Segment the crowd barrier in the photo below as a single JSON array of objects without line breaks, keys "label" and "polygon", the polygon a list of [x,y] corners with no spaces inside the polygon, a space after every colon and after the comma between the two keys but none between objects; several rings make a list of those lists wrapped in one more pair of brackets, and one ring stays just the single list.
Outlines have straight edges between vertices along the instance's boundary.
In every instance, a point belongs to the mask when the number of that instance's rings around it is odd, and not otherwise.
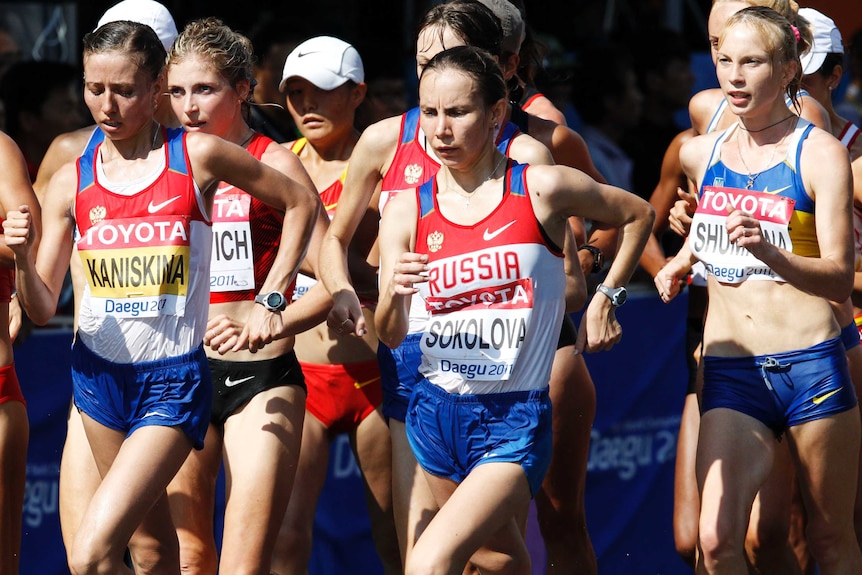
[{"label": "crowd barrier", "polygon": [[[623,341],[611,351],[585,356],[596,386],[598,407],[591,443],[586,494],[588,525],[602,574],[681,575],[690,572],[675,553],[672,534],[672,485],[677,433],[687,380],[683,355],[686,298],[685,294],[667,306],[649,292],[633,295],[617,313],[623,328]],[[16,366],[27,398],[31,427],[24,519],[21,571],[24,575],[59,575],[68,573],[58,520],[58,471],[71,393],[69,371],[71,331],[65,330],[38,330],[16,350]],[[360,476],[345,436],[339,436],[333,444],[327,481],[318,507],[310,574],[315,575],[379,575],[383,571],[372,544]],[[528,541],[536,574],[544,573],[544,552],[533,509],[528,527]],[[217,518],[224,500],[217,502]]]}]

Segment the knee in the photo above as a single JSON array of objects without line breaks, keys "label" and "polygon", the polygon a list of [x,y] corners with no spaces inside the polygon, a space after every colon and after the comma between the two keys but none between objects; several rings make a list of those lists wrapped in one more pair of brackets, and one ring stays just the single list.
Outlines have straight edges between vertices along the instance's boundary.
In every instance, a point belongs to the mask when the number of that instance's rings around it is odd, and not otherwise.
[{"label": "knee", "polygon": [[835,565],[845,557],[848,547],[857,545],[854,529],[842,529],[834,525],[824,525],[817,522],[811,521],[806,530],[806,537],[810,553],[819,565]]},{"label": "knee", "polygon": [[754,528],[750,529],[746,535],[745,547],[751,561],[755,565],[759,565],[761,557],[769,557],[777,553],[784,553],[789,547],[789,525],[782,523],[765,523],[762,522]]},{"label": "knee", "polygon": [[[200,540],[182,541],[180,547],[179,559],[180,563],[180,573],[183,575],[201,575],[215,573],[217,569],[218,559],[216,550],[211,546]],[[136,560],[136,573],[138,573],[138,564]]]},{"label": "knee", "polygon": [[582,500],[575,496],[569,498],[536,496],[537,523],[546,542],[550,540],[564,540],[576,536],[580,533],[586,533],[586,515]]},{"label": "knee", "polygon": [[720,566],[726,563],[732,563],[739,560],[743,554],[743,542],[732,537],[718,529],[701,524],[699,531],[699,540],[702,560],[708,571],[711,572]]},{"label": "knee", "polygon": [[68,555],[68,559],[70,570],[77,575],[96,575],[109,574],[115,572],[113,565],[103,547],[82,542],[77,541]]}]

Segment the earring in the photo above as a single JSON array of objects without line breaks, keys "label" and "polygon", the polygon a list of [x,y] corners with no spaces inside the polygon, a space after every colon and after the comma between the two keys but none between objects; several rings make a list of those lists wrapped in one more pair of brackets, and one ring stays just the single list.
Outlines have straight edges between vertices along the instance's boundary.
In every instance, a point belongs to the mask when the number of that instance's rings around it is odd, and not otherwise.
[{"label": "earring", "polygon": [[495,131],[498,130],[499,126],[499,123],[497,122],[495,122],[493,126],[493,127]]}]

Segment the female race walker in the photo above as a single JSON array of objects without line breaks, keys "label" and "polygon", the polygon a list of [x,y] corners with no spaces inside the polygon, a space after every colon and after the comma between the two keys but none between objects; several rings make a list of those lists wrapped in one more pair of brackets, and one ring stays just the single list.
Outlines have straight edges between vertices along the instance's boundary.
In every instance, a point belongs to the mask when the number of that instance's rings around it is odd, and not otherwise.
[{"label": "female race walker", "polygon": [[583,173],[567,167],[525,166],[512,163],[495,148],[496,125],[506,113],[507,93],[501,70],[487,52],[465,45],[441,52],[427,63],[420,76],[419,93],[422,128],[442,165],[437,175],[415,191],[394,197],[381,222],[381,290],[375,321],[381,341],[395,348],[408,332],[409,307],[413,294],[422,290],[430,317],[420,338],[423,378],[414,390],[407,412],[407,437],[440,509],[419,537],[407,561],[406,573],[459,573],[480,545],[498,556],[488,572],[530,573],[530,561],[515,515],[539,489],[551,457],[551,419],[548,383],[562,313],[565,278],[561,248],[571,214],[596,219],[623,228],[621,246],[601,291],[589,305],[577,344],[578,351],[609,349],[622,334],[614,313],[652,227],[652,211],[647,203],[625,191],[596,183]]},{"label": "female race walker", "polygon": [[[324,322],[296,337],[296,350],[308,389],[299,463],[296,480],[273,560],[273,571],[282,575],[306,573],[311,553],[316,505],[325,481],[331,443],[338,433],[347,433],[362,476],[375,545],[386,574],[401,573],[401,560],[392,512],[391,446],[388,427],[381,411],[382,391],[377,356],[377,335],[373,328],[373,305],[363,307],[369,331],[361,338],[336,334]],[[288,55],[284,66],[282,84],[288,109],[303,138],[285,145],[296,154],[314,182],[329,216],[336,212],[351,153],[360,136],[354,126],[355,111],[365,97],[364,68],[360,55],[351,44],[330,36],[318,36],[301,43]],[[308,276],[299,275],[294,298],[304,299],[311,286],[324,287]]]},{"label": "female race walker", "polygon": [[[0,252],[0,325],[4,326],[0,331],[0,573],[17,574],[19,567],[22,526],[22,515],[26,478],[26,458],[29,439],[29,425],[24,397],[18,381],[14,365],[14,358],[9,327],[9,304],[15,293],[15,275],[13,254],[5,248]],[[0,218],[5,219],[7,214],[25,205],[38,221],[40,212],[39,204],[31,187],[24,157],[11,138],[0,131],[0,160],[5,169],[0,184]],[[38,241],[38,224],[33,231],[34,241]]]},{"label": "female race walker", "polygon": [[695,470],[702,502],[699,521],[699,573],[747,573],[744,542],[754,498],[769,477],[782,435],[786,434],[809,516],[808,543],[822,573],[860,573],[862,562],[852,526],[857,469],[845,462],[858,458],[860,427],[856,400],[837,323],[828,302],[846,300],[852,287],[851,180],[846,150],[831,136],[789,112],[784,97],[796,98],[801,75],[796,31],[785,17],[768,8],[752,7],[737,12],[727,22],[716,43],[719,84],[737,123],[725,130],[692,139],[682,147],[680,158],[687,175],[697,184],[700,200],[687,245],[655,278],[662,299],[672,298],[695,257],[705,263],[710,304],[704,328],[702,415]]},{"label": "female race walker", "polygon": [[[283,225],[280,212],[231,184],[221,182],[216,192],[212,214],[213,249],[211,258],[209,323],[204,339],[214,387],[212,414],[204,450],[192,452],[168,488],[170,505],[177,528],[184,573],[233,573],[268,573],[277,533],[288,503],[298,463],[306,397],[303,375],[293,349],[293,333],[314,324],[309,315],[324,319],[330,303],[325,290],[318,290],[301,304],[287,306],[292,287],[292,268],[284,258],[284,247],[290,247],[293,230]],[[251,96],[253,52],[251,42],[214,18],[191,21],[177,38],[168,55],[167,90],[174,113],[187,131],[213,134],[246,149],[254,158],[313,189],[313,184],[295,156],[281,146],[250,128],[245,120]],[[278,339],[258,351],[230,349],[246,323],[268,322]],[[227,493],[221,554],[217,559],[213,527],[216,479],[224,461]],[[306,257],[314,274],[317,252],[315,239],[323,235],[327,222],[322,212]]]},{"label": "female race walker", "polygon": [[[122,562],[127,543],[135,530],[149,533],[163,545],[156,565],[138,566],[147,572],[176,574],[179,569],[177,542],[164,489],[193,447],[201,449],[209,420],[212,388],[202,344],[207,320],[209,263],[212,240],[210,217],[217,182],[225,180],[285,211],[284,224],[292,229],[287,260],[294,270],[303,258],[320,203],[311,189],[258,162],[242,148],[213,136],[163,128],[153,120],[154,104],[164,89],[163,73],[166,51],[150,27],[127,21],[108,23],[84,37],[85,102],[106,139],[90,153],[59,170],[46,191],[42,207],[42,242],[35,256],[31,244],[32,214],[26,209],[9,213],[4,227],[6,240],[15,253],[19,298],[34,322],[42,325],[53,315],[74,243],[80,256],[85,284],[78,302],[78,325],[72,360],[73,396],[102,479],[81,520],[70,551],[72,570],[79,574],[132,573]],[[270,340],[269,325],[248,326],[236,345],[262,346]]]}]

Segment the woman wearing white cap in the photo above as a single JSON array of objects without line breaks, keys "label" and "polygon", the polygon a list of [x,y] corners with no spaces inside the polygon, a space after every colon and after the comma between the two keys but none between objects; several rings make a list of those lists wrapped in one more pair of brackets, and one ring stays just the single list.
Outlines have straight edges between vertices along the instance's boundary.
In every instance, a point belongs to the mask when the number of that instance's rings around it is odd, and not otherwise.
[{"label": "woman wearing white cap", "polygon": [[[277,532],[288,504],[297,467],[306,396],[304,378],[293,349],[293,334],[321,322],[329,307],[329,296],[321,287],[299,302],[288,305],[295,279],[284,258],[294,232],[278,211],[224,181],[217,190],[213,210],[213,245],[210,277],[209,320],[204,340],[214,388],[211,417],[204,450],[192,452],[167,489],[179,537],[181,558],[185,573],[268,573]],[[168,56],[167,89],[175,113],[188,133],[213,134],[246,149],[250,155],[313,190],[314,186],[297,158],[282,146],[250,128],[245,119],[251,95],[253,53],[250,41],[214,18],[190,22],[175,41]],[[212,514],[217,474],[224,463],[227,495],[220,558],[216,559]],[[235,342],[245,326],[262,322],[275,339],[261,349],[236,349]],[[316,246],[328,222],[320,212],[303,269],[308,273],[315,274]]]},{"label": "woman wearing white cap", "polygon": [[[304,373],[308,390],[299,465],[296,480],[273,559],[273,571],[282,575],[306,573],[310,556],[315,509],[326,475],[330,443],[338,433],[347,433],[363,479],[374,541],[386,574],[401,573],[401,563],[392,513],[391,480],[391,451],[388,426],[381,413],[382,390],[376,352],[377,336],[373,328],[360,338],[335,333],[323,323],[297,336],[295,349]],[[315,184],[330,218],[335,214],[350,156],[360,135],[354,127],[355,112],[366,93],[362,60],[353,46],[337,38],[322,36],[303,41],[286,57],[281,84],[292,118],[304,137],[285,145],[299,157]],[[316,281],[300,275],[294,297],[301,297]],[[373,325],[373,302],[362,308],[369,326]],[[376,274],[370,269],[369,278],[376,288]]]}]

